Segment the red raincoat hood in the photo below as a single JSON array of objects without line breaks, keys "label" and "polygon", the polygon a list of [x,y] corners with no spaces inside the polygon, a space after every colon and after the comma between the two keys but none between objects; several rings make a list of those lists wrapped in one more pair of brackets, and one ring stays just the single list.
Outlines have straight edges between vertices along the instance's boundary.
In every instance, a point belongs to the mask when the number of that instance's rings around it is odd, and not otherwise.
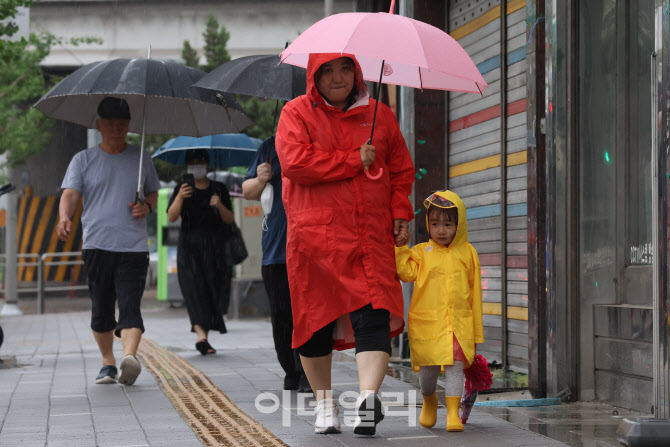
[{"label": "red raincoat hood", "polygon": [[308,60],[306,82],[306,93],[312,103],[316,103],[323,106],[327,105],[324,98],[320,95],[315,84],[314,77],[320,66],[330,61],[343,57],[349,57],[354,61],[355,67],[355,84],[358,88],[358,99],[368,94],[367,86],[364,81],[361,67],[353,54],[343,53],[311,53]]}]

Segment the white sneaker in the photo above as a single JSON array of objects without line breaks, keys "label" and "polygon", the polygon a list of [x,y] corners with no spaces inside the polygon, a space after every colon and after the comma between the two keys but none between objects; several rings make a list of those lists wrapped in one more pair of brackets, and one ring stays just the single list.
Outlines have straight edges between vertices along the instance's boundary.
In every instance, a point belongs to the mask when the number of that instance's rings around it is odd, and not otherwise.
[{"label": "white sneaker", "polygon": [[315,412],[316,416],[315,427],[315,433],[320,434],[326,434],[341,433],[341,426],[339,418],[339,408],[333,399],[323,399],[317,403],[317,406]]},{"label": "white sneaker", "polygon": [[384,410],[383,405],[377,394],[370,390],[364,390],[359,396],[356,403],[356,419],[354,425],[354,435],[371,436],[375,435],[377,424],[384,419]]},{"label": "white sneaker", "polygon": [[139,361],[135,356],[131,355],[126,355],[123,359],[119,367],[120,373],[118,377],[118,382],[124,385],[133,385],[141,371],[141,365]]}]

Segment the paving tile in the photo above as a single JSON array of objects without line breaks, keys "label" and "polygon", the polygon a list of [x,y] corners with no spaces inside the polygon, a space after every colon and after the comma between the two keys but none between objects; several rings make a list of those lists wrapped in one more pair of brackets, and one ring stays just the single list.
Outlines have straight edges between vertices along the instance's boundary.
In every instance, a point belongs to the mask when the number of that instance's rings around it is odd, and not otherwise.
[{"label": "paving tile", "polygon": [[[31,329],[30,334],[44,333],[44,339],[33,339],[15,350],[19,360],[29,366],[12,370],[0,370],[0,416],[14,425],[13,415],[33,416],[36,423],[49,424],[49,445],[87,446],[98,445],[105,447],[135,445],[193,447],[203,445],[162,392],[149,372],[143,371],[134,387],[96,386],[93,380],[100,366],[100,355],[88,329],[88,314],[84,312],[44,316],[22,316],[16,322]],[[182,308],[169,317],[159,312],[145,314],[146,336],[177,353],[203,372],[244,411],[291,446],[419,446],[460,445],[465,441],[471,447],[485,447],[540,442],[548,440],[488,414],[474,411],[465,432],[453,436],[440,427],[430,431],[417,426],[419,408],[393,406],[379,428],[377,437],[355,437],[351,426],[344,426],[342,435],[314,435],[314,415],[307,411],[314,399],[305,399],[305,412],[298,412],[298,393],[281,393],[283,371],[276,360],[269,321],[227,321],[229,333],[224,336],[213,334],[211,343],[220,350],[216,356],[200,356],[193,348],[193,342],[186,329],[182,332],[173,330],[178,325],[189,326],[185,312]],[[345,391],[358,390],[358,376],[351,352],[334,354],[333,378],[336,399]],[[0,432],[0,445],[44,445],[47,438],[34,434],[34,426],[29,438],[22,432]],[[269,415],[259,412],[254,402],[261,391],[270,391],[280,397],[285,408]],[[388,377],[381,387],[382,392],[416,393],[410,384]],[[525,420],[512,412],[500,413],[521,425]],[[551,413],[530,416],[532,424],[539,424],[539,417],[550,417]],[[121,358],[121,347],[117,340],[114,347],[117,360]],[[444,409],[440,408],[438,424],[444,424]],[[284,426],[284,415],[290,423]],[[15,425],[21,431],[25,425]],[[594,408],[593,413],[605,412]],[[580,439],[574,433],[571,439]]]}]

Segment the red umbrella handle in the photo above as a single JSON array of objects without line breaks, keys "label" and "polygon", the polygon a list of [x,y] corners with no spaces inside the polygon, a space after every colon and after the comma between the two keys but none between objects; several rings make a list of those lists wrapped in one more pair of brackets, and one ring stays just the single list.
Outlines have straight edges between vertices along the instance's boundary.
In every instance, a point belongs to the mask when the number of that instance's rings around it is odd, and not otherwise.
[{"label": "red umbrella handle", "polygon": [[372,175],[367,167],[365,170],[365,174],[368,178],[372,180],[376,180],[380,179],[383,174],[384,171],[382,167],[376,175]]}]

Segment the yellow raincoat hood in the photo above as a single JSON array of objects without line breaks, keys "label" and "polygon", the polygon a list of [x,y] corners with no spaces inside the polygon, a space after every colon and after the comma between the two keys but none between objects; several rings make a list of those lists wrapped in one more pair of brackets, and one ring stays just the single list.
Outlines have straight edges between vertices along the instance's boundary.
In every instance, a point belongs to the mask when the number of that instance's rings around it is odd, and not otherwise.
[{"label": "yellow raincoat hood", "polygon": [[[457,231],[455,236],[449,247],[451,248],[460,247],[468,244],[467,219],[465,205],[457,194],[447,190],[445,191],[437,191],[430,196],[436,195],[449,201],[457,207],[458,211],[458,220]],[[429,234],[430,230],[428,218],[428,210],[431,205],[430,197],[424,200],[424,205],[426,209],[426,226]]]},{"label": "yellow raincoat hood", "polygon": [[481,268],[476,249],[468,242],[466,209],[459,196],[449,190],[435,193],[456,205],[458,209],[458,228],[453,240],[448,248],[431,240],[413,247],[396,247],[396,267],[399,278],[405,282],[414,282],[414,290],[408,315],[408,328],[411,350],[410,354],[413,367],[416,371],[420,366],[453,364],[453,341],[455,335],[468,362],[472,363],[475,353],[475,344],[484,342],[483,329],[481,281]]}]

